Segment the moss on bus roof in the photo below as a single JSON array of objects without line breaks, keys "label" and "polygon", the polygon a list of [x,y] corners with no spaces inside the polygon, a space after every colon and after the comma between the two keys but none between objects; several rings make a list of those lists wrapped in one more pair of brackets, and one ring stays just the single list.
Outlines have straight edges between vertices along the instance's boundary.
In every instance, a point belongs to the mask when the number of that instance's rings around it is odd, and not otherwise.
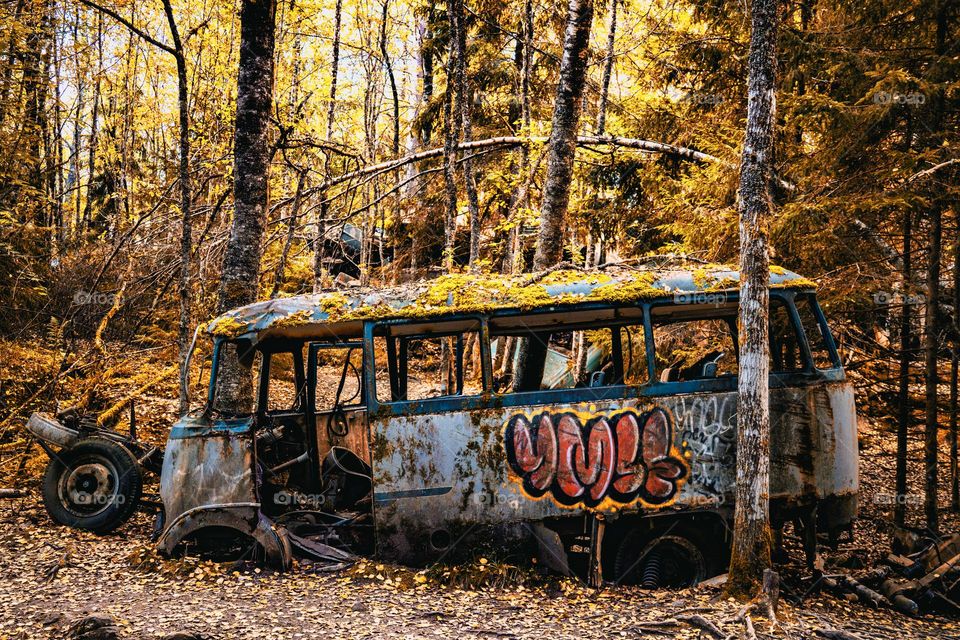
[{"label": "moss on bus roof", "polygon": [[[559,270],[540,275],[522,274],[511,276],[504,275],[450,274],[433,279],[384,288],[356,287],[259,302],[232,310],[210,322],[207,331],[213,336],[232,337],[271,330],[271,334],[283,335],[285,328],[318,325],[333,325],[380,319],[432,319],[451,315],[505,311],[523,311],[584,302],[629,303],[681,294],[736,290],[740,274],[730,266],[709,264],[690,269],[678,268],[629,268],[622,266],[601,271]],[[814,289],[813,282],[781,267],[770,266],[771,287]]]}]

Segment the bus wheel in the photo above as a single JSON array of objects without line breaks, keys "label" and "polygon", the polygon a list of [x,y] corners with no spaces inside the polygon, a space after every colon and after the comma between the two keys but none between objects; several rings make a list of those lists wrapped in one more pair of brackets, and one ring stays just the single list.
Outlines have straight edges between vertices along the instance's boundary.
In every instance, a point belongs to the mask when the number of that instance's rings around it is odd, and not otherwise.
[{"label": "bus wheel", "polygon": [[707,578],[707,562],[700,548],[686,536],[673,534],[665,535],[635,530],[625,536],[616,555],[614,566],[615,579],[618,584],[635,584],[647,589],[666,588],[681,588],[691,586]]},{"label": "bus wheel", "polygon": [[61,450],[48,464],[43,483],[44,504],[50,516],[58,523],[102,534],[116,529],[134,513],[141,497],[142,475],[136,459],[123,445],[101,438],[87,438],[66,449]]}]

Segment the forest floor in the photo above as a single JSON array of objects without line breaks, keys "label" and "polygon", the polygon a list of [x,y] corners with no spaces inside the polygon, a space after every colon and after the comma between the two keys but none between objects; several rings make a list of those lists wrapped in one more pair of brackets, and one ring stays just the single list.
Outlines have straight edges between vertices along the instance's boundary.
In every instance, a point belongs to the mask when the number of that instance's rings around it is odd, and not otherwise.
[{"label": "forest floor", "polygon": [[[117,532],[102,537],[53,524],[40,503],[38,480],[44,457],[35,448],[23,475],[14,481],[28,489],[27,497],[0,500],[0,640],[71,637],[70,625],[90,616],[111,618],[116,628],[94,633],[85,638],[157,639],[384,638],[684,638],[741,637],[746,626],[736,617],[743,604],[726,598],[720,588],[703,585],[685,590],[646,591],[631,586],[591,589],[574,580],[545,578],[479,559],[466,573],[422,572],[366,561],[339,573],[324,572],[309,563],[299,563],[288,573],[194,559],[162,560],[149,545],[153,517],[140,513]],[[874,610],[824,592],[810,591],[803,564],[795,557],[793,564],[779,569],[784,577],[777,627],[757,613],[753,617],[758,638],[960,638],[960,619],[930,614],[912,619],[890,610]],[[861,507],[853,542],[844,544],[836,551],[823,550],[827,568],[873,565],[888,553],[895,438],[864,419],[861,423]],[[916,525],[921,513],[920,438],[911,453],[909,513]],[[147,396],[137,406],[153,408],[149,421],[161,424],[159,408],[172,412],[163,396]],[[943,511],[943,532],[960,532],[960,516]],[[720,637],[698,627],[704,619],[717,627]],[[835,629],[854,635],[829,635]],[[0,485],[13,486],[9,476]],[[940,504],[949,504],[945,491]]]}]

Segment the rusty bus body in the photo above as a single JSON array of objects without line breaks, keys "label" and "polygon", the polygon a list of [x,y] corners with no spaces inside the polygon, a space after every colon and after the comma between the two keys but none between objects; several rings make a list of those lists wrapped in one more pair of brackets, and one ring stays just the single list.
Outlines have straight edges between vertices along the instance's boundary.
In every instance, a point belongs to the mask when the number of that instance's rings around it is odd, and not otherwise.
[{"label": "rusty bus body", "polygon": [[[216,319],[206,330],[214,336],[208,398],[203,409],[182,418],[171,430],[160,483],[166,518],[159,544],[167,552],[208,531],[235,530],[257,539],[269,559],[282,567],[290,561],[290,515],[311,512],[324,523],[364,523],[373,534],[368,548],[384,559],[417,565],[469,556],[478,545],[538,554],[541,564],[563,573],[658,584],[685,584],[724,570],[735,480],[737,272],[719,268],[625,271],[600,276],[572,273],[494,283],[466,278],[421,284],[415,289],[312,295],[253,304]],[[814,546],[818,530],[836,541],[856,517],[858,468],[855,399],[811,283],[784,269],[771,269],[771,515],[775,528],[797,520]],[[217,376],[231,348],[244,364],[260,359],[257,408],[248,415],[226,415],[217,410]],[[295,383],[292,402],[272,409],[271,363],[284,353]],[[422,363],[440,359],[444,387],[413,390]],[[335,394],[319,372],[332,350],[344,358]],[[577,375],[544,371],[561,351]],[[344,400],[343,391],[355,377],[355,399]],[[589,347],[592,365],[576,355]]]}]

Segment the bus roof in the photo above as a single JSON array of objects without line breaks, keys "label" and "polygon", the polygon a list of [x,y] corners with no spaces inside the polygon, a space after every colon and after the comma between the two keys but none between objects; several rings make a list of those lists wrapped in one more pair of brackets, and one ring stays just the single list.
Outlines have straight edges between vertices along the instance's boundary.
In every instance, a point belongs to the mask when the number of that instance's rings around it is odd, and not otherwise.
[{"label": "bus roof", "polygon": [[[568,269],[551,271],[544,274],[493,275],[452,274],[391,287],[351,287],[254,303],[230,311],[209,322],[205,330],[213,336],[231,338],[246,336],[258,341],[267,337],[307,338],[312,337],[348,338],[360,336],[363,320],[432,319],[469,314],[514,313],[582,303],[626,304],[678,295],[738,290],[740,272],[728,266],[707,264],[693,268],[635,267],[618,266],[599,271]],[[798,289],[816,288],[813,282],[781,267],[770,266],[771,287]]]}]

